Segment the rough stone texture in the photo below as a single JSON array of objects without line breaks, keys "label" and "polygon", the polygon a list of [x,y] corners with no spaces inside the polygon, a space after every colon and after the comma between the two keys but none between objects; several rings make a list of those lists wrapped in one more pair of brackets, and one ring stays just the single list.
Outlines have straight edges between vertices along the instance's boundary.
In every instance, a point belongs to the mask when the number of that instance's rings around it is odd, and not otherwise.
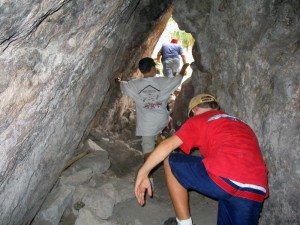
[{"label": "rough stone texture", "polygon": [[85,208],[88,208],[94,214],[98,217],[102,219],[107,219],[112,215],[114,206],[116,202],[115,203],[115,199],[116,191],[111,183],[106,183],[108,184],[105,184],[99,188],[91,190],[85,194],[82,200],[82,201],[85,205]]},{"label": "rough stone texture", "polygon": [[[66,162],[76,153],[77,146],[84,142],[92,127],[100,125],[105,129],[112,129],[129,135],[124,114],[130,115],[128,109],[133,104],[127,97],[120,97],[120,91],[112,81],[117,75],[127,80],[141,75],[136,72],[138,59],[150,55],[172,11],[168,6],[171,1],[151,0],[110,0],[97,0],[85,1],[81,0],[49,1],[0,0],[0,109],[0,150],[1,154],[0,167],[0,220],[2,225],[25,224],[32,219],[57,179]],[[270,197],[265,204],[260,224],[288,224],[295,225],[299,223],[300,152],[300,101],[300,74],[300,44],[299,0],[261,0],[253,2],[242,0],[194,0],[186,1],[174,0],[174,17],[182,29],[192,33],[196,41],[193,52],[195,60],[192,79],[195,94],[205,91],[216,94],[224,110],[237,116],[246,121],[256,132],[269,169]],[[114,171],[119,177],[127,175],[121,169],[115,166]],[[112,167],[118,162],[116,158],[112,160]]]},{"label": "rough stone texture", "polygon": [[90,210],[84,208],[80,210],[78,218],[76,221],[75,225],[87,225],[85,224],[94,225],[115,225],[110,222],[104,221],[102,220],[91,212]]},{"label": "rough stone texture", "polygon": [[25,224],[32,219],[55,182],[65,163],[75,154],[75,150],[89,128],[91,122],[106,96],[110,95],[109,88],[115,76],[135,70],[137,60],[151,52],[149,46],[154,48],[156,42],[165,25],[168,17],[164,18],[159,16],[168,9],[169,1],[151,1],[155,5],[150,7],[150,1],[125,0],[96,0],[86,1],[80,0],[50,1],[26,1],[14,0],[10,1],[0,0],[0,65],[1,69],[0,90],[0,146],[1,150],[0,171],[0,195],[1,203],[0,210],[1,224]]},{"label": "rough stone texture", "polygon": [[[34,220],[33,224],[42,225],[77,225],[81,224],[96,225],[104,224],[119,225],[131,224],[138,225],[161,224],[171,215],[174,214],[164,177],[164,170],[162,166],[157,169],[154,174],[154,196],[150,198],[147,197],[147,203],[143,208],[138,204],[133,191],[135,174],[137,170],[143,162],[140,146],[135,150],[136,143],[132,140],[128,140],[126,135],[119,133],[110,133],[99,127],[93,130],[94,145],[90,145],[92,139],[88,139],[84,145],[90,146],[94,149],[103,149],[100,151],[106,151],[106,147],[97,145],[95,142],[102,143],[102,139],[109,143],[110,149],[107,151],[112,155],[119,155],[118,163],[122,169],[122,173],[116,172],[114,167],[109,168],[101,174],[99,171],[95,171],[96,164],[103,164],[104,168],[107,162],[94,160],[90,162],[88,167],[84,162],[86,160],[76,160],[72,166],[68,167],[54,187],[51,191]],[[195,224],[215,224],[217,215],[217,202],[196,193],[191,192],[190,196],[191,210]],[[68,183],[68,188],[75,191],[66,195],[66,181],[73,181]],[[72,168],[73,165],[77,168],[87,168],[78,172]],[[86,180],[82,175],[88,171]],[[83,155],[83,159],[91,155]],[[123,156],[131,156],[130,159]],[[112,152],[111,149],[117,149]],[[110,158],[114,161],[117,159]],[[131,162],[135,162],[136,166]],[[124,166],[127,162],[128,166]]]},{"label": "rough stone texture", "polygon": [[[94,155],[94,160],[90,160],[92,155],[99,152],[108,154],[109,153],[90,139],[83,145],[90,146],[89,150],[98,149],[94,152],[84,155],[81,159],[76,161],[62,173],[59,180],[48,195],[41,208],[35,217],[32,225],[49,224],[55,225],[62,224],[68,225],[75,224],[108,224],[107,220],[111,220],[112,215],[116,204],[121,203],[129,199],[135,199],[133,190],[134,176],[137,167],[133,168],[122,168],[127,171],[126,174],[128,175],[121,178],[116,177],[115,173],[108,168],[107,157],[102,156],[105,160],[99,159],[98,155]],[[137,152],[139,151],[123,145],[122,149],[117,148],[120,144],[120,140],[111,141],[111,146],[115,146],[119,153],[127,151],[129,156],[133,151]],[[131,154],[135,161],[142,162],[141,154]],[[120,160],[124,160],[124,164],[129,162],[119,154]],[[104,133],[97,129],[98,133],[102,133],[105,138]],[[100,167],[104,169],[99,170]]]},{"label": "rough stone texture", "polygon": [[189,101],[194,95],[194,88],[192,84],[192,79],[190,78],[186,80],[182,85],[180,93],[176,98],[174,106],[172,113],[172,116],[174,128],[176,130],[178,130],[183,123],[185,122],[188,117],[187,112]]},{"label": "rough stone texture", "polygon": [[[60,183],[64,184],[65,185],[70,185],[75,186],[84,184],[89,182],[92,177],[93,170],[90,168],[88,168],[75,172],[70,175],[65,177],[63,174],[60,178]],[[89,164],[92,165],[94,164]]]},{"label": "rough stone texture", "polygon": [[300,2],[295,0],[283,1],[275,1],[263,0],[251,2],[245,0],[233,1],[189,1],[185,4],[178,0],[174,7],[174,16],[180,28],[192,33],[196,41],[194,51],[195,64],[193,68],[198,67],[193,73],[192,82],[196,93],[207,92],[217,95],[223,109],[239,117],[245,121],[253,128],[257,135],[269,170],[270,197],[265,203],[260,224],[300,224],[300,215],[297,210],[300,206],[300,197],[299,193],[300,181],[300,166],[299,162],[300,140],[300,73],[300,20]]},{"label": "rough stone texture", "polygon": [[58,188],[57,188],[48,195],[42,207],[39,212],[36,216],[32,224],[33,225],[40,225],[43,221],[47,221],[49,224],[53,225],[57,225],[59,222],[64,212],[64,211],[70,203],[71,202],[75,187],[71,186],[63,185]]},{"label": "rough stone texture", "polygon": [[76,163],[70,166],[70,168],[62,174],[64,176],[65,173],[69,173],[72,172],[72,173],[81,171],[85,169],[89,169],[92,166],[93,173],[102,173],[108,169],[110,165],[110,161],[108,159],[108,153],[105,151],[101,151],[97,150],[99,151],[92,151],[85,157],[78,160],[79,163]]}]

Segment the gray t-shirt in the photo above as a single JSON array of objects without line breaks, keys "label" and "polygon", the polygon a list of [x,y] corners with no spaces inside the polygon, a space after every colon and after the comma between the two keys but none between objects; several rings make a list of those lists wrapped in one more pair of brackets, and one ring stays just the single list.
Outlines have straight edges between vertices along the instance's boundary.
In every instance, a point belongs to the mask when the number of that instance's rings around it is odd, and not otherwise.
[{"label": "gray t-shirt", "polygon": [[152,136],[156,135],[164,129],[167,125],[169,121],[169,111],[167,110],[167,106],[170,95],[180,85],[183,77],[179,75],[172,78],[164,77],[156,77],[142,78],[126,82],[122,80],[120,85],[122,93],[131,97],[135,101],[137,114],[136,135],[139,136]]}]

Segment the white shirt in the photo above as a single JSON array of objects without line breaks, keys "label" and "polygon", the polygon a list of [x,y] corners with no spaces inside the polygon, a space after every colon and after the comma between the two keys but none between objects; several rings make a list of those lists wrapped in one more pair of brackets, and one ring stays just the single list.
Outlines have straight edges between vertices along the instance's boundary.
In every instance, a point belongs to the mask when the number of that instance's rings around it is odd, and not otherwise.
[{"label": "white shirt", "polygon": [[179,75],[172,78],[164,77],[156,77],[142,78],[125,82],[127,81],[121,81],[121,90],[124,94],[129,96],[135,101],[137,114],[136,131],[136,136],[152,136],[156,135],[164,129],[167,125],[169,121],[169,111],[167,110],[167,106],[170,95],[180,85],[183,77]]}]

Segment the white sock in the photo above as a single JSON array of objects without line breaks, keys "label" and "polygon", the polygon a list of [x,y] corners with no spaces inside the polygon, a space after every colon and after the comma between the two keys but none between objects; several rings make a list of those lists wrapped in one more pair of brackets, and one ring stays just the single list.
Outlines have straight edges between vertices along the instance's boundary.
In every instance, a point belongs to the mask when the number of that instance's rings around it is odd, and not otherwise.
[{"label": "white sock", "polygon": [[185,220],[179,220],[176,216],[176,219],[178,223],[178,225],[193,225],[192,222],[192,221],[191,217]]}]

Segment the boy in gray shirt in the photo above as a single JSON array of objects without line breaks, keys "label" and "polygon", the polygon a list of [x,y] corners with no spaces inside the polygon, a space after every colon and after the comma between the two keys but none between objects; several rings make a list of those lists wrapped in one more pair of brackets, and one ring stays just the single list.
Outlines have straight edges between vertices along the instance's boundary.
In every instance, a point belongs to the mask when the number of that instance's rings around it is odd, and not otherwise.
[{"label": "boy in gray shirt", "polygon": [[181,83],[182,79],[185,74],[186,69],[189,65],[188,63],[184,64],[178,76],[172,78],[164,77],[156,77],[156,64],[152,58],[147,57],[140,60],[138,66],[144,77],[128,81],[122,81],[117,77],[115,81],[120,84],[122,93],[130,97],[135,101],[137,118],[136,119],[136,136],[142,136],[142,148],[144,156],[144,162],[155,147],[156,136],[168,125],[170,114],[167,108],[168,101],[171,93],[174,92]]}]

